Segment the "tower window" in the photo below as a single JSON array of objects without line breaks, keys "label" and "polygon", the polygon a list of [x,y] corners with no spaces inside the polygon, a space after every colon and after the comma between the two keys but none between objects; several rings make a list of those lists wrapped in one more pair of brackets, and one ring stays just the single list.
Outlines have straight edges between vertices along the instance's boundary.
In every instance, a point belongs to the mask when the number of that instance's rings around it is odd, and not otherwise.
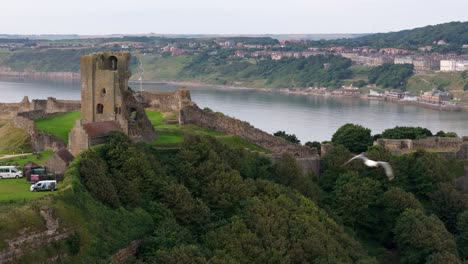
[{"label": "tower window", "polygon": [[107,57],[103,56],[101,56],[101,61],[102,59],[101,65],[101,69],[104,70],[110,70],[114,71],[117,70],[118,66],[118,59],[114,56]]},{"label": "tower window", "polygon": [[97,109],[96,107],[97,113],[98,114],[103,114],[104,110],[104,108],[103,104],[97,104]]},{"label": "tower window", "polygon": [[101,92],[103,96],[104,95],[106,94],[106,89],[104,87]]},{"label": "tower window", "polygon": [[109,59],[109,65],[111,70],[117,70],[117,63],[118,61],[116,57],[115,56],[111,56]]},{"label": "tower window", "polygon": [[137,118],[137,110],[135,108],[131,108],[130,113],[130,120],[135,121]]}]

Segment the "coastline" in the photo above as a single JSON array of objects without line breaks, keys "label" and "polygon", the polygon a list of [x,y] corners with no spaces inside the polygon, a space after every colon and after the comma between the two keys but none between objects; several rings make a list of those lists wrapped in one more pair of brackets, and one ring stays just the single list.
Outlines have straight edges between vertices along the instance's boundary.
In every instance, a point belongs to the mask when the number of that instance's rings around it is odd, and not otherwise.
[{"label": "coastline", "polygon": [[[459,111],[464,112],[468,112],[468,105],[440,105],[425,103],[426,102],[401,100],[387,97],[374,97],[367,94],[351,95],[339,95],[328,93],[313,92],[307,91],[303,88],[298,89],[280,88],[259,88],[239,86],[230,85],[214,84],[190,81],[165,81],[167,80],[157,81],[146,80],[141,82],[144,84],[156,84],[198,88],[202,87],[207,88],[237,90],[253,90],[267,92],[274,92],[288,94],[293,94],[307,96],[320,96],[344,98],[359,98],[363,100],[376,100],[403,105],[410,105],[434,110],[455,112]],[[80,81],[80,73],[64,72],[19,72],[0,70],[0,81],[10,81],[8,80],[25,81],[31,80],[40,81],[55,81],[75,83]],[[139,80],[130,80],[129,84],[139,84]]]},{"label": "coastline", "polygon": [[[373,97],[366,94],[359,94],[359,96],[353,95],[352,96],[346,95],[336,95],[329,93],[313,93],[298,89],[299,90],[291,90],[288,88],[260,88],[244,87],[228,85],[221,85],[209,84],[196,82],[192,82],[164,81],[143,81],[142,84],[155,84],[178,85],[184,87],[208,87],[216,89],[234,89],[255,90],[267,92],[274,92],[288,94],[294,94],[308,96],[323,96],[327,97],[350,98],[358,98],[364,100],[375,100],[382,101],[404,105],[410,105],[430,109],[442,111],[457,112],[468,112],[468,106],[452,105],[441,105],[433,104],[417,101],[400,100],[398,99],[386,97]],[[134,83],[139,83],[137,82],[131,82]]]}]

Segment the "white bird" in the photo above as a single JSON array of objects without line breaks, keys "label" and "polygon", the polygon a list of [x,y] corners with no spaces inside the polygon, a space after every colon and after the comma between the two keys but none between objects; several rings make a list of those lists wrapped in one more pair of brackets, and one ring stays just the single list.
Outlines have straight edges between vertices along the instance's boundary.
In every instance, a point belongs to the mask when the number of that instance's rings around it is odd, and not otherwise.
[{"label": "white bird", "polygon": [[347,165],[347,164],[356,159],[359,159],[363,161],[366,166],[375,168],[380,166],[384,168],[386,175],[389,180],[390,181],[394,179],[394,176],[393,171],[391,166],[388,162],[378,161],[371,160],[364,155],[364,153],[362,153],[360,154],[355,156],[348,161],[341,166],[343,166]]}]

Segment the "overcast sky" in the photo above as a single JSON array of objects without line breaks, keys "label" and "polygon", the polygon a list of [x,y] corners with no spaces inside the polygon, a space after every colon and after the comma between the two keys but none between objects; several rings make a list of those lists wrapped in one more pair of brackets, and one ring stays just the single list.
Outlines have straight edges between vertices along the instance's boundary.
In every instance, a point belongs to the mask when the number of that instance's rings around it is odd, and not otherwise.
[{"label": "overcast sky", "polygon": [[244,34],[357,33],[387,32],[452,21],[468,21],[468,0],[281,0],[154,0],[1,0],[0,33],[7,34],[112,34],[117,33],[128,34],[151,33],[176,34]]}]

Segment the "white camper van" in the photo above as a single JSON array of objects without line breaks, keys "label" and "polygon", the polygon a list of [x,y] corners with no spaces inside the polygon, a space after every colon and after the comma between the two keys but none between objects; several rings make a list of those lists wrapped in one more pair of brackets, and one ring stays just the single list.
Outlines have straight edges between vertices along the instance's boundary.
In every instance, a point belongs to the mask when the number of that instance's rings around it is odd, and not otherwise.
[{"label": "white camper van", "polygon": [[57,184],[56,180],[45,180],[43,181],[39,181],[36,183],[31,185],[30,190],[31,192],[42,191],[55,191],[57,188]]},{"label": "white camper van", "polygon": [[0,166],[0,179],[11,178],[18,178],[23,177],[23,173],[20,171],[14,166]]}]

